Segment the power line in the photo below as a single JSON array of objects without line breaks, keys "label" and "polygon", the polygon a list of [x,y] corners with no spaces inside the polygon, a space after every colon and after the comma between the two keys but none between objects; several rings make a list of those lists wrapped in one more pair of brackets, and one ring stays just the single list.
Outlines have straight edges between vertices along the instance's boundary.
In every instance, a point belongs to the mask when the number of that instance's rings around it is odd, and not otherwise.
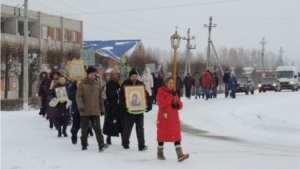
[{"label": "power line", "polygon": [[[106,21],[121,25],[127,27],[138,30],[147,32],[152,33],[163,35],[165,35],[169,36],[169,34],[167,34],[156,32],[151,31],[138,28],[135,28],[135,27],[123,24],[107,19],[100,17],[96,15],[94,15],[90,14],[93,16],[97,18],[99,18],[103,20],[107,20]],[[56,0],[55,0],[56,2],[64,5],[74,9],[76,10],[83,11],[77,8],[75,8],[64,3],[60,2]]]},{"label": "power line", "polygon": [[[113,13],[117,15],[121,16],[135,20],[136,20],[146,23],[157,25],[166,27],[170,27],[174,28],[174,26],[161,24],[160,23],[156,23],[140,19],[132,17],[117,13],[118,12],[111,11],[97,6],[97,7],[95,5],[85,2],[84,2],[81,0],[76,0],[82,3],[90,6],[104,10],[104,11]],[[184,27],[177,27],[180,28],[186,28]]]},{"label": "power line", "polygon": [[182,7],[193,6],[204,5],[213,4],[224,3],[236,1],[241,1],[239,0],[229,0],[225,1],[220,1],[212,2],[198,3],[192,4],[178,5],[168,6],[158,7],[146,8],[130,9],[125,10],[121,10],[106,12],[95,12],[85,13],[69,14],[67,15],[76,15],[93,14],[105,13],[120,12],[126,12],[137,11],[154,10],[160,9],[175,8]]},{"label": "power line", "polygon": [[300,17],[290,18],[291,17],[281,18],[273,18],[269,17],[271,18],[264,17],[266,18],[262,17],[214,17],[218,19],[218,18],[231,19],[244,19],[242,20],[247,19],[300,19]]}]

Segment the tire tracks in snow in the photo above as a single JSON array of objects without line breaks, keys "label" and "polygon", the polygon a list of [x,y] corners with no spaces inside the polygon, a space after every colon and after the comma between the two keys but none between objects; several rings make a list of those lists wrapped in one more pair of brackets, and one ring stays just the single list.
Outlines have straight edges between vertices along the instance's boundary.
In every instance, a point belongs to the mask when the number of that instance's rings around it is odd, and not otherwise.
[{"label": "tire tracks in snow", "polygon": [[186,133],[201,137],[209,138],[214,139],[227,141],[238,142],[244,142],[244,140],[242,139],[237,138],[228,136],[212,135],[208,133],[210,132],[203,130],[197,129],[189,125],[187,125],[182,122],[181,123],[181,131]]}]

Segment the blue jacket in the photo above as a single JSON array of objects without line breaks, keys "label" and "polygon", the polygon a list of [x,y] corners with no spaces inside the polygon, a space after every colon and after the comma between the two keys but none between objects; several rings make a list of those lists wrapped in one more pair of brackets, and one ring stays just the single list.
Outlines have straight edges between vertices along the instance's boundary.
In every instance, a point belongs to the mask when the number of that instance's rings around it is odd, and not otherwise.
[{"label": "blue jacket", "polygon": [[230,90],[235,92],[236,88],[237,82],[236,78],[233,76],[233,77],[229,79],[228,83]]}]

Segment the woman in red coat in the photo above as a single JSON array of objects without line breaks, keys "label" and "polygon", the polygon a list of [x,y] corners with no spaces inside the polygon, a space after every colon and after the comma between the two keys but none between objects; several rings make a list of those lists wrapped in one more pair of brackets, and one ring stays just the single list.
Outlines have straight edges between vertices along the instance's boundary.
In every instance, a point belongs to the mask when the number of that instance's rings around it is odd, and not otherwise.
[{"label": "woman in red coat", "polygon": [[[181,140],[181,134],[180,121],[179,117],[178,110],[182,109],[182,103],[179,98],[176,94],[176,91],[173,91],[174,84],[173,77],[165,77],[164,80],[164,85],[158,89],[157,97],[156,98],[159,108],[158,112],[157,125],[157,134],[158,148],[157,157],[159,160],[163,160],[167,159],[164,156],[163,152],[163,148],[164,142],[174,142],[176,148],[176,152],[178,157],[178,161],[180,162],[188,158],[189,158],[189,154],[184,154],[182,153],[182,149],[180,144]],[[176,98],[176,103],[172,102],[174,101],[174,95]]]}]

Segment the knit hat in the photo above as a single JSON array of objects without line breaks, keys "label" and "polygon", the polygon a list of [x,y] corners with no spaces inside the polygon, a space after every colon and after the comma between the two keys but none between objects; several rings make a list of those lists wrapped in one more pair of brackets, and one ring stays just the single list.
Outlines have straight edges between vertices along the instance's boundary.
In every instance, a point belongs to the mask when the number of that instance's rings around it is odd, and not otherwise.
[{"label": "knit hat", "polygon": [[198,72],[195,72],[195,74],[198,74]]},{"label": "knit hat", "polygon": [[87,75],[91,73],[95,72],[95,68],[92,67],[88,67],[87,71]]},{"label": "knit hat", "polygon": [[137,71],[133,68],[129,73],[129,77],[131,77],[133,75],[137,75]]}]

